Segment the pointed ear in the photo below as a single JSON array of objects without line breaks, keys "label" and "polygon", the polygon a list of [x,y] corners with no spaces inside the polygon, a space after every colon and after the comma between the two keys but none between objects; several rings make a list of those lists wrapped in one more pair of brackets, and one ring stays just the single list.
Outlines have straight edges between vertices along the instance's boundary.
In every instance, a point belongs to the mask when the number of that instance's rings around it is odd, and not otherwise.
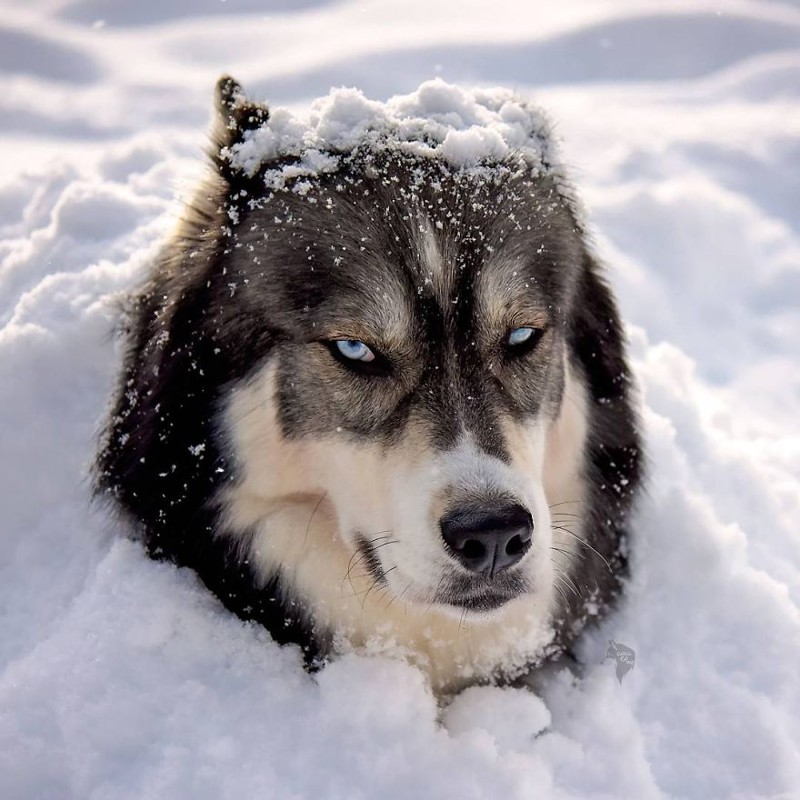
[{"label": "pointed ear", "polygon": [[214,149],[213,158],[217,159],[222,148],[227,147],[241,140],[245,132],[259,127],[267,122],[269,115],[267,106],[248,99],[239,83],[228,75],[223,75],[217,82],[215,90],[215,106],[217,114],[212,136]]}]

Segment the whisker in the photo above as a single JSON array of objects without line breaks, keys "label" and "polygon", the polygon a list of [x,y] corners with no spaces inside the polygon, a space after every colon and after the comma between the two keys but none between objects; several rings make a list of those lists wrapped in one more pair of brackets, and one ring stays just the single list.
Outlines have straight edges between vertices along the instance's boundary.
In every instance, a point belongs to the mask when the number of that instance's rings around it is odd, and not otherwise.
[{"label": "whisker", "polygon": [[306,528],[303,545],[303,549],[305,549],[310,531],[311,525],[314,517],[327,494],[324,491],[315,505],[309,518]]},{"label": "whisker", "polygon": [[390,607],[396,600],[401,599],[410,587],[412,582],[410,580],[406,585],[406,586],[401,593],[397,594],[393,594],[386,606],[384,611],[388,611]]},{"label": "whisker", "polygon": [[570,590],[574,594],[576,598],[580,599],[581,595],[580,592],[574,582],[562,571],[556,571],[555,576],[559,585]]},{"label": "whisker", "polygon": [[571,557],[576,556],[582,559],[586,554],[578,552],[568,550],[554,546],[550,546],[550,549],[571,558]]},{"label": "whisker", "polygon": [[563,589],[557,581],[555,584],[554,582],[554,587],[558,592],[560,596],[564,602],[568,607],[569,601]]},{"label": "whisker", "polygon": [[391,540],[383,542],[380,544],[375,545],[373,544],[372,546],[373,550],[376,550],[391,544],[399,543],[400,540]]},{"label": "whisker", "polygon": [[[357,549],[352,555],[348,563],[345,575],[340,586],[340,593],[342,592],[345,582],[349,582],[354,592],[355,592],[355,587],[352,581],[351,575],[352,569],[358,566],[365,557],[365,553]],[[358,560],[353,563],[357,556]]]},{"label": "whisker", "polygon": [[382,539],[387,538],[392,535],[392,530],[384,530],[383,531],[379,531],[371,537],[364,536],[363,538],[371,544]]},{"label": "whisker", "polygon": [[[345,575],[340,586],[340,595],[346,582],[349,582],[354,592],[356,591],[351,576],[352,571],[363,561],[367,554],[361,548],[357,548],[352,554],[348,562]],[[387,543],[375,544],[382,539],[388,539],[393,535],[391,530],[377,531],[368,542],[373,549],[377,549]],[[358,578],[366,576],[355,576]]]},{"label": "whisker", "polygon": [[575,538],[579,542],[596,554],[602,561],[612,575],[613,571],[610,565],[604,556],[596,550],[593,546],[573,532],[562,526],[553,526],[555,529],[562,530]]},{"label": "whisker", "polygon": [[370,590],[374,587],[377,582],[383,578],[383,574],[376,579],[373,572],[367,571],[368,572],[363,572],[353,576],[354,580],[359,580],[371,578],[373,579],[372,584],[366,589],[356,590],[351,580],[351,585],[354,590],[350,593],[342,595],[343,598],[347,599],[355,597],[360,597],[369,593]]},{"label": "whisker", "polygon": [[582,594],[581,590],[569,574],[562,572],[560,577],[570,586],[571,586],[576,596],[580,598]]},{"label": "whisker", "polygon": [[380,603],[386,597],[390,590],[388,586],[383,588],[380,594],[377,595],[375,602]]},{"label": "whisker", "polygon": [[424,613],[423,612],[423,617],[427,615],[431,609],[437,597],[442,584],[444,581],[444,576],[441,576],[436,588],[431,596]]},{"label": "whisker", "polygon": [[563,501],[548,506],[549,509],[553,509],[563,505],[574,504],[582,504],[586,502],[585,500],[566,500],[568,501]]},{"label": "whisker", "polygon": [[396,569],[396,565],[384,571],[378,577],[377,576],[364,594],[361,604],[361,609],[363,613],[366,601],[368,596],[372,590],[380,581],[384,580],[387,574]]}]

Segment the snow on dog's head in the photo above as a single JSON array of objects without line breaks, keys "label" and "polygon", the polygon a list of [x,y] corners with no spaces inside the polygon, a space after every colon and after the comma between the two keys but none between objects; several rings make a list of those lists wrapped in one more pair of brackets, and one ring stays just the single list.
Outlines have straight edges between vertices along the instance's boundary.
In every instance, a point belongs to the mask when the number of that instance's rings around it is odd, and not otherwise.
[{"label": "snow on dog's head", "polygon": [[[225,151],[233,167],[252,175],[269,163],[286,156],[300,157],[309,153],[322,152],[334,156],[322,167],[322,171],[334,171],[340,162],[336,156],[346,155],[366,144],[378,149],[391,146],[407,154],[444,160],[450,167],[465,168],[486,161],[498,162],[511,155],[520,156],[534,169],[547,171],[558,161],[549,124],[541,112],[503,89],[467,91],[438,79],[424,83],[413,94],[393,97],[385,103],[369,100],[357,89],[341,88],[314,102],[306,115],[297,117],[282,108],[269,113],[269,122],[249,130]],[[221,87],[230,99],[222,98],[230,110],[249,105],[245,97],[228,83]]]},{"label": "snow on dog's head", "polygon": [[[616,310],[584,242],[574,203],[542,115],[504,90],[468,92],[436,80],[383,105],[352,90],[337,90],[315,104],[305,119],[250,102],[230,78],[220,81],[212,176],[139,297],[123,387],[100,461],[100,479],[143,526],[150,549],[192,566],[232,609],[265,622],[279,639],[299,641],[317,655],[354,646],[400,650],[426,666],[437,684],[451,684],[460,677],[516,669],[566,641],[614,594],[622,564],[621,528],[638,475],[638,445]],[[619,489],[609,500],[605,484]]]}]

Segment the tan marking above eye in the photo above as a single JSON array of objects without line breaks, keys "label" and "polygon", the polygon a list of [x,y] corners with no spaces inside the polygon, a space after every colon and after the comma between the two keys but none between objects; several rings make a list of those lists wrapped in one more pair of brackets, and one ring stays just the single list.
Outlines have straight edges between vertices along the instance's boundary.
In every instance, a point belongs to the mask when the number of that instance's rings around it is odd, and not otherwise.
[{"label": "tan marking above eye", "polygon": [[536,329],[546,329],[550,323],[550,317],[546,310],[539,306],[530,302],[529,298],[524,297],[508,301],[503,308],[503,314],[507,323],[507,330],[523,327],[530,327]]},{"label": "tan marking above eye", "polygon": [[360,341],[372,347],[374,343],[382,338],[380,335],[376,335],[376,331],[363,328],[351,327],[334,328],[332,327],[320,331],[321,340],[326,341],[343,340]]}]

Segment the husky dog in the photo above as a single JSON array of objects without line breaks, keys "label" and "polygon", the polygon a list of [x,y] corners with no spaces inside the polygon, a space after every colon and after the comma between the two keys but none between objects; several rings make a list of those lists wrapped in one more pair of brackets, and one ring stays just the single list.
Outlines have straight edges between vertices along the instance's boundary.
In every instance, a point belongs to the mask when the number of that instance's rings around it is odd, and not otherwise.
[{"label": "husky dog", "polygon": [[[266,626],[278,643],[298,642],[311,665],[347,649],[399,653],[424,668],[437,689],[516,674],[568,648],[586,621],[602,613],[617,595],[626,565],[625,529],[641,472],[640,443],[621,326],[614,299],[588,246],[567,181],[549,160],[545,129],[528,132],[542,146],[537,167],[515,150],[498,151],[495,138],[474,126],[449,136],[446,108],[431,127],[407,132],[345,124],[349,94],[326,120],[327,130],[349,129],[348,146],[282,147],[293,128],[285,116],[247,99],[227,76],[218,83],[211,170],[132,305],[122,378],[96,463],[97,489],[132,521],[152,556],[191,567],[229,609]],[[486,107],[500,120],[524,119],[525,104],[491,100]],[[471,96],[438,81],[424,90],[454,97],[463,105]],[[459,163],[457,146],[483,141],[479,155]],[[260,160],[252,156],[264,141],[272,143]]]}]

